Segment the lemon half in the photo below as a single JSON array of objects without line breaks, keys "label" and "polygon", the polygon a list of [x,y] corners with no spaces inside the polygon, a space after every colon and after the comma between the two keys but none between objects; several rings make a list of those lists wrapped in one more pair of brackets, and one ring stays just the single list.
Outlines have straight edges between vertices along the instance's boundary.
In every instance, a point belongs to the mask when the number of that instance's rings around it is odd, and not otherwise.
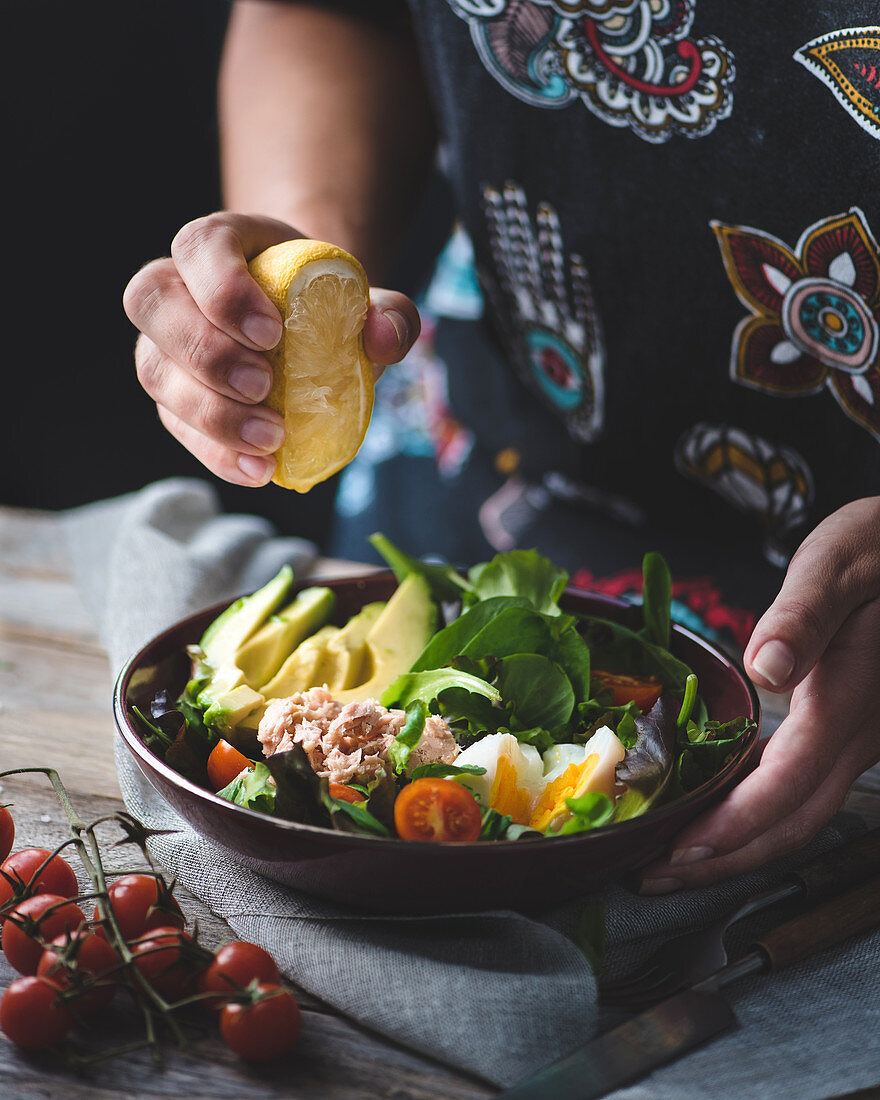
[{"label": "lemon half", "polygon": [[312,239],[296,239],[270,247],[249,262],[249,272],[281,312],[285,328],[279,344],[267,354],[274,372],[273,388],[265,402],[284,417],[286,435],[281,447],[275,454],[277,464],[273,482],[303,493],[341,469],[354,458],[364,439],[373,410],[374,368],[364,353],[362,331],[369,304],[369,285],[363,267],[352,255],[337,246]]}]

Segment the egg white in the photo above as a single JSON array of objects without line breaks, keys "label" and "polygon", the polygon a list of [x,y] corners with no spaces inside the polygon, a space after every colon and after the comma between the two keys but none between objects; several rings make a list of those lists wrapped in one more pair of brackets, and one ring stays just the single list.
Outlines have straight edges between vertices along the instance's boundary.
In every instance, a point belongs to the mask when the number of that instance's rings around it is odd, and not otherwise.
[{"label": "egg white", "polygon": [[565,798],[580,797],[588,791],[600,791],[613,799],[620,789],[615,776],[615,767],[625,754],[624,746],[609,727],[602,727],[583,745],[555,744],[542,755],[532,746],[519,743],[513,734],[489,734],[462,752],[456,759],[456,766],[475,765],[486,769],[483,775],[464,775],[461,780],[478,798],[482,804],[511,817],[517,823],[544,831],[555,831],[572,816]]}]

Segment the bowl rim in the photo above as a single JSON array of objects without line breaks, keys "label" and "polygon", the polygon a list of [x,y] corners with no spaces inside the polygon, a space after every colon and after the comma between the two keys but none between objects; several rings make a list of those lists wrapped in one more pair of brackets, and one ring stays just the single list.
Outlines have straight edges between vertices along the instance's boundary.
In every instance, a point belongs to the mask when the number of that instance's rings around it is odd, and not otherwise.
[{"label": "bowl rim", "polygon": [[[113,711],[117,730],[135,757],[164,780],[246,822],[268,823],[295,834],[303,832],[325,839],[336,838],[350,847],[400,847],[406,850],[506,852],[552,846],[555,851],[562,844],[583,843],[597,836],[624,836],[639,829],[647,819],[658,822],[677,812],[685,801],[703,801],[728,779],[737,766],[751,757],[761,732],[761,705],[757,690],[745,673],[740,661],[697,632],[673,621],[672,632],[711,652],[715,659],[738,675],[750,698],[755,726],[745,737],[742,751],[702,786],[645,814],[593,830],[561,836],[542,836],[486,841],[425,841],[388,837],[312,825],[249,809],[221,798],[216,793],[189,780],[146,747],[128,718],[123,699],[136,666],[146,651],[210,614],[218,614],[238,597],[234,596],[183,617],[146,641],[125,661],[115,681],[113,691]],[[296,587],[349,584],[355,588],[359,582],[393,575],[392,571],[381,569],[338,577],[304,578]],[[603,593],[567,586],[561,596],[587,597],[620,609],[638,607],[639,603]]]}]

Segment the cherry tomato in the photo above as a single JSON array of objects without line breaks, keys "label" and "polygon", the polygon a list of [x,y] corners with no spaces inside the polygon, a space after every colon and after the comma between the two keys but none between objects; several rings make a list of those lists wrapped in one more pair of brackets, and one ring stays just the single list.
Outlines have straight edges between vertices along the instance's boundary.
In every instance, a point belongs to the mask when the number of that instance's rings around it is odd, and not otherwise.
[{"label": "cherry tomato", "polygon": [[35,976],[28,976],[14,980],[5,991],[0,1002],[0,1028],[13,1043],[25,1050],[41,1050],[56,1045],[67,1035],[73,1024],[73,1017],[59,997],[61,991],[49,981]]},{"label": "cherry tomato", "polygon": [[77,994],[74,1003],[76,1014],[90,1015],[105,1007],[114,997],[119,981],[120,958],[104,937],[82,928],[70,937],[66,935],[56,937],[44,951],[37,966],[36,976],[45,978],[63,990],[73,990]]},{"label": "cherry tomato", "polygon": [[[199,977],[198,988],[201,993],[231,994],[246,989],[253,980],[272,985],[280,984],[280,973],[272,956],[258,945],[244,941],[234,941],[219,948],[209,966]],[[204,1002],[206,1006],[218,1011],[223,1005],[222,997],[212,997]]]},{"label": "cherry tomato", "polygon": [[394,820],[399,837],[410,840],[445,841],[472,841],[478,838],[482,823],[481,811],[472,793],[461,784],[453,780],[440,778],[420,778],[405,786],[397,797],[394,806]]},{"label": "cherry tomato", "polygon": [[329,785],[329,793],[331,797],[351,803],[365,802],[365,797],[361,792],[349,786],[331,782]]},{"label": "cherry tomato", "polygon": [[252,1061],[266,1061],[279,1057],[292,1049],[296,1043],[301,1029],[301,1014],[298,1004],[291,993],[279,985],[258,983],[254,999],[249,1003],[227,1003],[220,1013],[220,1032],[227,1046],[242,1058]]},{"label": "cherry tomato", "polygon": [[14,821],[10,812],[7,806],[0,806],[0,863],[6,859],[13,847],[15,831]]},{"label": "cherry tomato", "polygon": [[35,975],[45,945],[69,930],[76,930],[85,920],[83,912],[74,901],[54,894],[40,893],[20,902],[9,911],[2,931],[2,947],[11,966],[22,974]]},{"label": "cherry tomato", "polygon": [[[0,911],[19,898],[17,891],[23,884],[30,887],[24,896],[34,893],[50,893],[67,898],[74,898],[79,891],[76,875],[70,865],[59,854],[53,857],[50,850],[42,848],[26,848],[9,855],[0,866]],[[46,866],[39,870],[48,859]]]},{"label": "cherry tomato", "polygon": [[590,673],[592,680],[599,681],[604,688],[610,688],[612,692],[612,706],[622,706],[632,701],[642,710],[648,710],[656,703],[663,691],[663,683],[655,677],[645,677],[641,678],[594,669]]},{"label": "cherry tomato", "polygon": [[191,937],[184,931],[171,925],[151,930],[129,944],[135,967],[160,995],[170,1002],[179,1000],[194,992],[198,971]]},{"label": "cherry tomato", "polygon": [[245,769],[253,766],[253,762],[228,742],[220,739],[210,753],[207,763],[207,772],[209,780],[214,791],[219,791],[225,787]]},{"label": "cherry tomato", "polygon": [[[161,881],[152,875],[144,873],[133,873],[120,878],[108,886],[108,898],[121,934],[126,941],[136,938],[153,929],[161,927],[174,927],[183,928],[185,921],[179,905],[173,895]],[[96,921],[101,919],[100,909],[96,905],[94,917]]]}]

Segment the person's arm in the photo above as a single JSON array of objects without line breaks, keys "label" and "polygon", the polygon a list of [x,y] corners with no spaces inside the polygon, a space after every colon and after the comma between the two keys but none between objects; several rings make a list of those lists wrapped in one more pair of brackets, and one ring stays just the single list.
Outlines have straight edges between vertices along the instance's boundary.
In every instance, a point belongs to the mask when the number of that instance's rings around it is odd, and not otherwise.
[{"label": "person's arm", "polygon": [[[363,262],[372,283],[382,284],[404,235],[433,158],[434,129],[414,46],[408,37],[350,15],[334,14],[306,4],[239,0],[232,13],[220,81],[222,157],[227,209],[187,223],[173,238],[170,256],[148,263],[128,284],[122,301],[128,316],[141,333],[134,351],[138,377],[168,431],[213,473],[227,481],[250,486],[265,484],[275,471],[274,453],[284,437],[280,414],[262,404],[273,381],[264,351],[275,346],[282,332],[280,314],[248,274],[247,262],[265,248],[293,237],[310,236],[344,246]],[[374,288],[364,330],[365,351],[378,369],[401,360],[419,334],[417,307],[402,293]]]},{"label": "person's arm", "polygon": [[384,284],[431,168],[437,138],[414,41],[390,26],[307,4],[252,0],[239,0],[232,12],[220,73],[219,98],[224,203],[229,209],[267,214],[296,226],[305,234],[341,245],[360,258],[372,283]]}]

